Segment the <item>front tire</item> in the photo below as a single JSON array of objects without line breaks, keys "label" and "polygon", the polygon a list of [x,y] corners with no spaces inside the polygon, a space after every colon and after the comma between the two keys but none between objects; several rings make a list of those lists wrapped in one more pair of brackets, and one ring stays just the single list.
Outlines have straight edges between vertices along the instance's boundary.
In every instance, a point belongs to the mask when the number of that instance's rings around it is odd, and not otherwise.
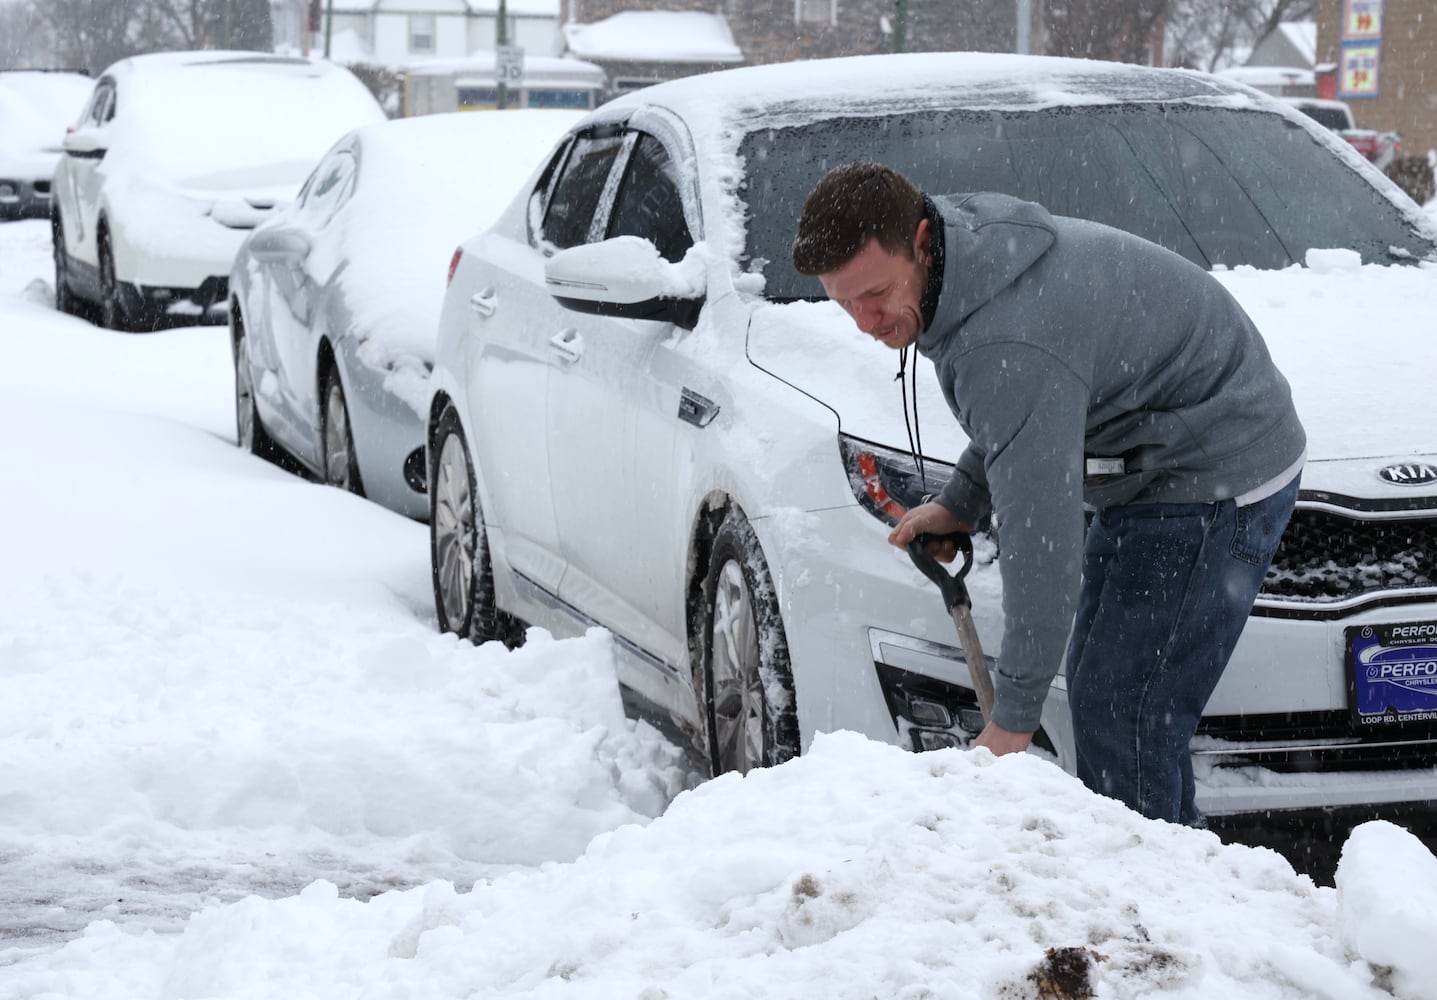
[{"label": "front tire", "polygon": [[100,293],[100,322],[102,327],[121,332],[132,330],[132,322],[125,309],[116,275],[110,239],[107,232],[101,231],[97,246]]},{"label": "front tire", "polygon": [[703,612],[699,637],[712,767],[715,774],[775,765],[799,754],[800,742],[789,653],[774,584],[753,528],[739,510],[731,507],[726,511],[716,533],[701,594]]},{"label": "front tire", "polygon": [[465,436],[457,413],[451,406],[444,411],[434,429],[429,476],[431,568],[439,630],[456,634],[477,644],[505,638],[497,605],[486,529]]},{"label": "front tire", "polygon": [[363,496],[364,492],[354,448],[352,430],[343,388],[336,365],[330,364],[323,382],[322,396],[323,404],[321,434],[321,461],[326,484]]},{"label": "front tire", "polygon": [[70,288],[68,278],[68,256],[65,246],[62,222],[57,214],[52,221],[52,242],[55,277],[55,308],[59,313],[67,315],[77,315],[79,311],[79,304]]},{"label": "front tire", "polygon": [[279,450],[264,428],[258,414],[255,399],[251,359],[242,317],[236,309],[231,317],[232,354],[234,362],[235,376],[236,442],[241,449],[271,462],[277,458]]}]

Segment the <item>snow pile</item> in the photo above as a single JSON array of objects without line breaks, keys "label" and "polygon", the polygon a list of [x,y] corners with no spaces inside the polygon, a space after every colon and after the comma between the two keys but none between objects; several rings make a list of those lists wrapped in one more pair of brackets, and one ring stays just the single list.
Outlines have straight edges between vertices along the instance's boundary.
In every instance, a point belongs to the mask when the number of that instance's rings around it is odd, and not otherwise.
[{"label": "snow pile", "polygon": [[[294,899],[248,901],[196,915],[178,936],[136,936],[102,923],[63,949],[14,969],[10,998],[255,997],[721,997],[1034,997],[1044,978],[1101,996],[1376,997],[1384,975],[1407,997],[1432,997],[1427,941],[1384,935],[1387,973],[1349,957],[1342,943],[1353,935],[1340,916],[1366,922],[1373,909],[1357,901],[1341,914],[1335,890],[1317,888],[1271,852],[1223,845],[1211,834],[1143,820],[1039,759],[948,751],[916,755],[849,734],[822,736],[807,756],[769,771],[717,779],[681,796],[649,826],[625,826],[598,838],[578,862],[515,873],[460,894],[442,882],[361,902],[340,898],[332,884],[317,881]],[[1352,867],[1371,865],[1392,846],[1354,841]],[[1431,921],[1437,900],[1413,894],[1408,921]],[[1358,874],[1369,889],[1411,870]]]}]

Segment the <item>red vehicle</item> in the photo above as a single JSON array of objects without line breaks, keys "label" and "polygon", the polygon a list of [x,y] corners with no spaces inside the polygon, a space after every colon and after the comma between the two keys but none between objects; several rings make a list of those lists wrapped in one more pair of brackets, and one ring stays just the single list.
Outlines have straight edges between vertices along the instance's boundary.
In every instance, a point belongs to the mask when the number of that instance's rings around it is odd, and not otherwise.
[{"label": "red vehicle", "polygon": [[1401,138],[1397,132],[1381,132],[1374,130],[1357,128],[1349,105],[1342,101],[1314,98],[1282,98],[1287,102],[1322,124],[1336,132],[1352,145],[1366,158],[1380,168],[1384,168],[1401,152]]}]

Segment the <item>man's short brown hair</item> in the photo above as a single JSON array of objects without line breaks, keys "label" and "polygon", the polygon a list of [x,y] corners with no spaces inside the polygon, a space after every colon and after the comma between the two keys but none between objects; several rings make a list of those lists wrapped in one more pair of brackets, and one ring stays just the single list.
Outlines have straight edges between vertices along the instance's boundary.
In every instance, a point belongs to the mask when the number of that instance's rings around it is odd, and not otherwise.
[{"label": "man's short brown hair", "polygon": [[823,275],[842,267],[862,250],[870,238],[877,239],[881,247],[890,254],[914,255],[913,241],[925,211],[922,194],[906,177],[885,165],[869,162],[852,162],[832,169],[818,182],[806,198],[792,250],[794,269],[805,275]]}]

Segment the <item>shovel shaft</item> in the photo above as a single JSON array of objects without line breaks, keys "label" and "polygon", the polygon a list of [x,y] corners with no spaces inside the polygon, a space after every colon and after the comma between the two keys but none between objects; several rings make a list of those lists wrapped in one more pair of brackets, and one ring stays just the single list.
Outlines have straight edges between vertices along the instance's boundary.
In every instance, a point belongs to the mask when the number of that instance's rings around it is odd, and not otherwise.
[{"label": "shovel shaft", "polygon": [[991,677],[978,634],[968,605],[957,604],[950,610],[979,703],[985,725],[991,722],[994,694]]}]

